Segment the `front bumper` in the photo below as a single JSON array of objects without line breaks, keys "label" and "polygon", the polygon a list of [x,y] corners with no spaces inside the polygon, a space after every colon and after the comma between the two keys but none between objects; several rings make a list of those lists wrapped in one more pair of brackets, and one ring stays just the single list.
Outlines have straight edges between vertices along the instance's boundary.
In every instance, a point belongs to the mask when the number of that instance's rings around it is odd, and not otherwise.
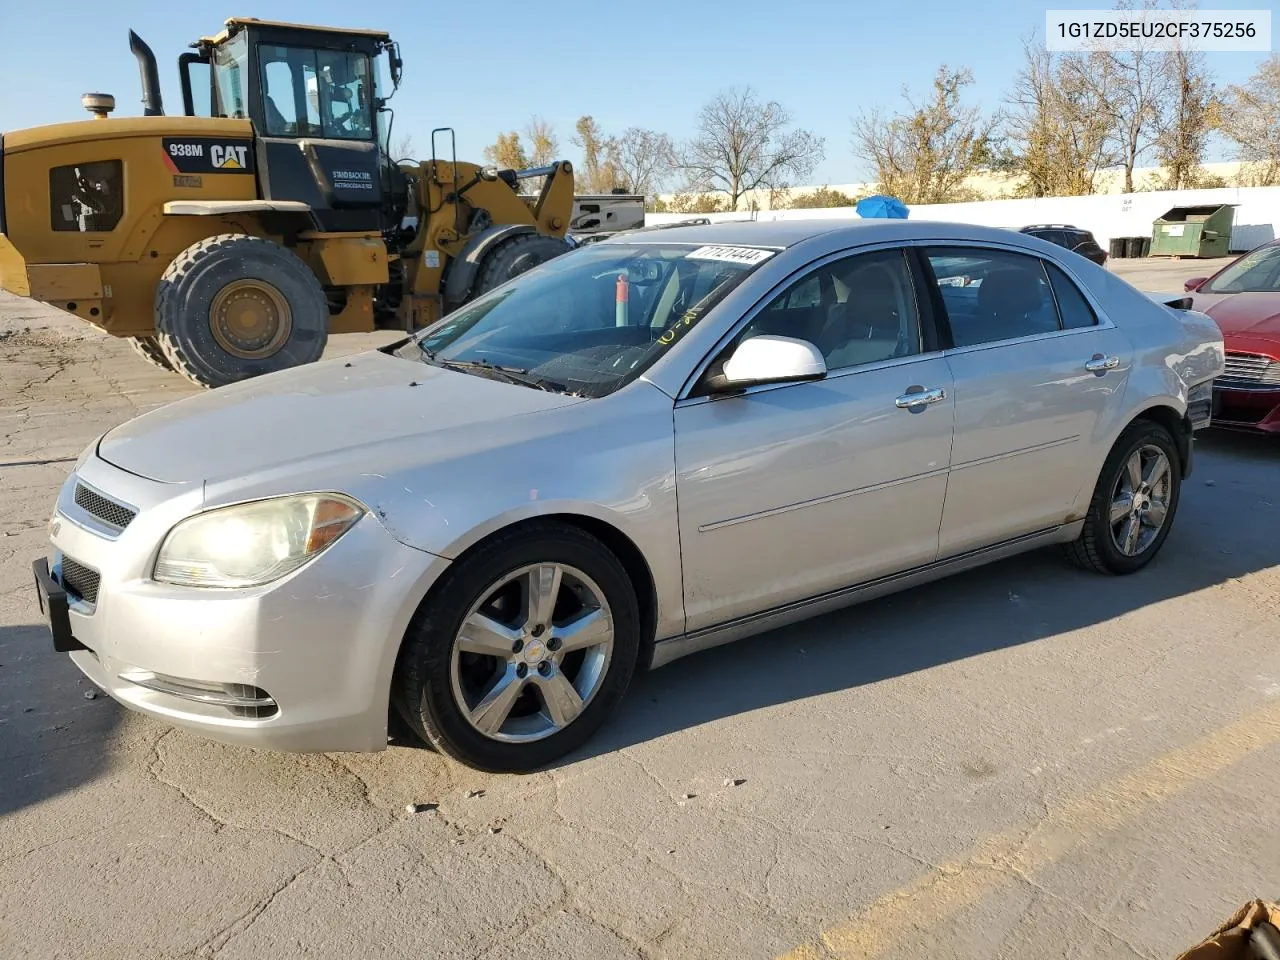
[{"label": "front bumper", "polygon": [[1280,434],[1280,388],[1247,388],[1224,386],[1215,383],[1213,394],[1213,407],[1212,422],[1215,427],[1276,434]]},{"label": "front bumper", "polygon": [[[55,640],[87,677],[123,705],[219,741],[287,751],[372,751],[386,747],[388,694],[396,653],[416,605],[448,561],[399,543],[369,514],[317,558],[274,584],[248,589],[185,588],[152,581],[148,575],[165,532],[178,520],[199,508],[202,487],[150,482],[89,456],[64,483],[53,519],[44,606]],[[120,529],[95,514],[121,519],[120,506],[137,511]],[[65,592],[66,637],[58,630],[59,591]],[[88,484],[92,495],[76,497],[77,484]]]}]

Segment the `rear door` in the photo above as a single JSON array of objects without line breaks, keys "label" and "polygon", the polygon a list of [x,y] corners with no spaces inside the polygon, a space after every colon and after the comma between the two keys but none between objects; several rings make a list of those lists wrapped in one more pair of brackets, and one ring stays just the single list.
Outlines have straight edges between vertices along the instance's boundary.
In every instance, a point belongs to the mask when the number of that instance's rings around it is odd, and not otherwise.
[{"label": "rear door", "polygon": [[1110,434],[1118,415],[1134,355],[1126,338],[1089,300],[1065,272],[1044,258],[995,246],[972,244],[922,245],[923,261],[933,274],[940,308],[953,344],[945,353],[955,389],[955,430],[950,475],[940,531],[939,554],[945,557],[1064,523],[1082,487],[1096,482],[1099,439]]}]

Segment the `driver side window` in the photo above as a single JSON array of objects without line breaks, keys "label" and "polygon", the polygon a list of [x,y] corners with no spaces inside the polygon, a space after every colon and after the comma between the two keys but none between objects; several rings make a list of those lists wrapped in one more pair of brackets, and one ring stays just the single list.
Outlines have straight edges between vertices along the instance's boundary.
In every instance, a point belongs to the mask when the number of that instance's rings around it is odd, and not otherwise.
[{"label": "driver side window", "polygon": [[904,249],[893,249],[853,255],[825,265],[800,278],[771,301],[750,323],[733,346],[752,336],[767,335],[792,337],[812,342],[821,352],[829,370],[838,370],[918,354],[922,351],[920,319],[913,280]]}]

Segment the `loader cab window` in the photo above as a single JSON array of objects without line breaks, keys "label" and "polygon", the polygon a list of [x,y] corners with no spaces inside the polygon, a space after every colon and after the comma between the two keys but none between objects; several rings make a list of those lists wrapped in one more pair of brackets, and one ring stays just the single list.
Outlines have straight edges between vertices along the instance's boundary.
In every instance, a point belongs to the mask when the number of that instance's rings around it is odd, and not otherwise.
[{"label": "loader cab window", "polygon": [[369,58],[362,54],[279,45],[259,44],[259,50],[266,130],[268,136],[303,137],[370,141],[373,137],[372,103],[374,95],[373,78]]},{"label": "loader cab window", "polygon": [[240,119],[247,118],[245,87],[245,67],[247,60],[247,41],[244,33],[216,48],[212,51],[213,93],[215,99],[211,112],[213,116]]}]

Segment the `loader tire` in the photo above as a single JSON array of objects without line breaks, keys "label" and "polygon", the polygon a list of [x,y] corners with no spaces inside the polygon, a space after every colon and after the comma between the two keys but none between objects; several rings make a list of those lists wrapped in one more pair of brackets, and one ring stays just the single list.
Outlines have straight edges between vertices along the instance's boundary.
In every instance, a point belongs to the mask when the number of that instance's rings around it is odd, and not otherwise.
[{"label": "loader tire", "polygon": [[204,239],[187,248],[167,267],[158,286],[155,301],[158,341],[173,369],[200,385],[213,388],[319,360],[327,343],[329,308],[321,283],[308,266],[292,252],[266,239],[250,235],[226,234]]},{"label": "loader tire", "polygon": [[149,363],[168,372],[173,372],[173,368],[165,355],[156,338],[151,336],[129,337],[130,343],[135,352]]},{"label": "loader tire", "polygon": [[532,268],[574,248],[568,241],[551,236],[538,234],[521,234],[502,242],[486,256],[478,272],[471,297],[479,296]]}]

